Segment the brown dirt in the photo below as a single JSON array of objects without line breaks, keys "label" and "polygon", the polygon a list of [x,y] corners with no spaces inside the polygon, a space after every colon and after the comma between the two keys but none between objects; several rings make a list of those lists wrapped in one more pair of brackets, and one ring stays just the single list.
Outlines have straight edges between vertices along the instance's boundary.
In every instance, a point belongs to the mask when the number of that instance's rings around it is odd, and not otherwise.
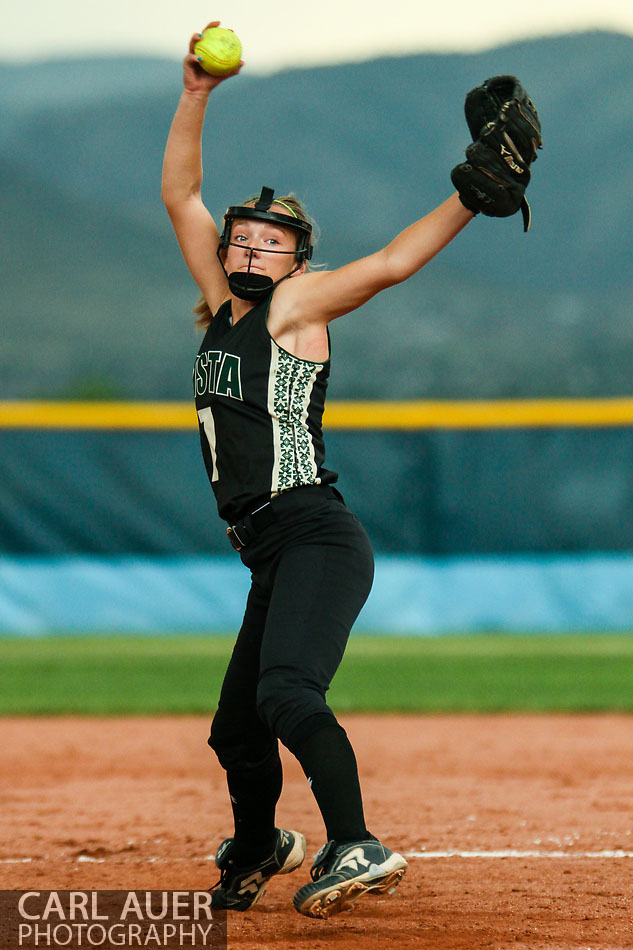
[{"label": "brown dirt", "polygon": [[[633,719],[624,716],[394,717],[344,718],[359,759],[369,825],[391,848],[404,852],[442,852],[437,857],[410,857],[408,874],[392,897],[361,899],[354,912],[324,922],[302,918],[291,906],[293,891],[308,879],[307,868],[271,881],[267,895],[251,911],[229,918],[229,947],[251,950],[278,947],[288,950],[376,950],[384,947],[471,950],[482,948],[546,950],[633,950],[632,905],[633,857],[585,856],[592,852],[633,852]],[[200,718],[63,719],[2,719],[0,760],[2,831],[0,835],[0,886],[5,889],[205,889],[218,877],[209,856],[231,827],[223,774],[206,746],[208,723]],[[279,825],[305,831],[311,856],[323,842],[322,824],[303,775],[292,758],[284,754],[285,786],[278,812]],[[538,852],[538,856],[451,856],[446,853],[500,851]]]}]

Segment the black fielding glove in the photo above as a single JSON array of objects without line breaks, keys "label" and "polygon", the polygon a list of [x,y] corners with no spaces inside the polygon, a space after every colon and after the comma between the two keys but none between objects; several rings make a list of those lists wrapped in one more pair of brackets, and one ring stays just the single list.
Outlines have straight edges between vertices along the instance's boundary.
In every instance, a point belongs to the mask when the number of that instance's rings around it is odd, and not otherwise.
[{"label": "black fielding glove", "polygon": [[466,148],[466,162],[457,165],[451,172],[451,179],[463,205],[474,214],[480,213],[492,217],[506,217],[522,210],[525,232],[530,228],[530,209],[524,194],[530,179],[530,167],[537,157],[537,149],[542,147],[541,126],[537,111],[518,79],[513,76],[500,76],[489,79],[468,93],[465,103],[466,120],[474,142]]}]

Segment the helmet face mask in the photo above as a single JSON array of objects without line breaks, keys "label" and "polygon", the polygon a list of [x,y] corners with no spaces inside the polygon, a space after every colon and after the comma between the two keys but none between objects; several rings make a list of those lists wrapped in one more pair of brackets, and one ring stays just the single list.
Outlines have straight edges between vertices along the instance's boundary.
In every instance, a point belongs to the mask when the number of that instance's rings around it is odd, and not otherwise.
[{"label": "helmet face mask", "polygon": [[[274,190],[263,186],[261,194],[254,206],[233,206],[228,209],[224,217],[224,228],[221,235],[217,254],[229,283],[229,288],[236,297],[247,300],[259,300],[265,296],[283,280],[295,273],[312,257],[313,249],[311,242],[312,227],[310,223],[292,215],[273,212],[269,210],[274,201]],[[297,236],[297,248],[291,251],[280,251],[264,248],[254,248],[244,244],[230,241],[234,220],[242,219],[268,222],[291,229]],[[276,281],[266,275],[251,272],[252,256],[256,250],[260,253],[293,254],[298,264],[292,271]],[[236,246],[250,251],[247,270],[227,274],[220,252],[226,249],[230,246]]]}]

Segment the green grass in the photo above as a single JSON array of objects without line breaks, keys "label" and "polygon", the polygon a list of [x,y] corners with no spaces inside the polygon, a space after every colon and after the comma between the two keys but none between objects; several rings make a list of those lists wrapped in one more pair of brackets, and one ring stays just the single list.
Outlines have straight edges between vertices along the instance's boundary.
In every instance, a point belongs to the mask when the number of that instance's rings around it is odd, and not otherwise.
[{"label": "green grass", "polygon": [[[633,711],[633,635],[510,636],[497,634],[432,638],[353,636],[328,698],[336,711],[474,712],[507,711]],[[29,639],[0,638],[0,715],[210,713],[214,710],[233,642],[231,637],[203,636],[144,637],[76,636]]]}]

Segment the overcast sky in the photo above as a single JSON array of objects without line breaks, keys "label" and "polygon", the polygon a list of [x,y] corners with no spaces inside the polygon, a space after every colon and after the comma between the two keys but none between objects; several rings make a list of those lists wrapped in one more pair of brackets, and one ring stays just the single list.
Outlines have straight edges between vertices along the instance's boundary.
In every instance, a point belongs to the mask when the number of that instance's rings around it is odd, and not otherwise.
[{"label": "overcast sky", "polygon": [[244,45],[243,57],[253,71],[275,70],[291,65],[314,64],[366,58],[384,54],[438,50],[475,50],[513,39],[602,27],[633,34],[633,3],[629,0],[532,0],[528,3],[509,4],[507,0],[434,2],[428,5],[411,0],[318,0],[232,0],[110,0],[102,5],[83,0],[11,0],[0,30],[0,59],[29,62],[78,55],[126,53],[180,57],[191,33],[215,18],[236,31]]}]

